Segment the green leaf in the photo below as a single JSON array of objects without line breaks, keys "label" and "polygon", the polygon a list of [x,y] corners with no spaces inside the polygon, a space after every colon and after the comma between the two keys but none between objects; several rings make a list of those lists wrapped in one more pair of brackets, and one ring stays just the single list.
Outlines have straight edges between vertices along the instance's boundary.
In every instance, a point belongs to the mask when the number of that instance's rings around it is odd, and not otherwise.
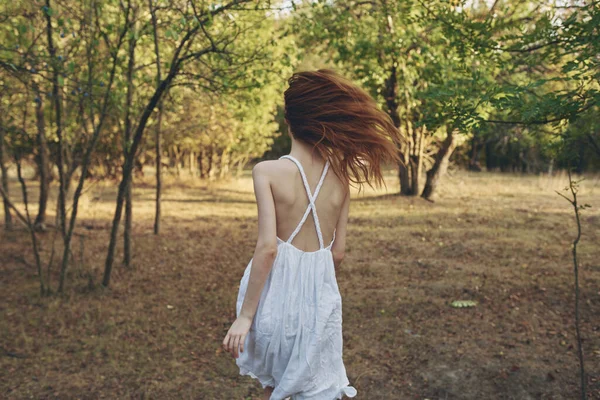
[{"label": "green leaf", "polygon": [[451,305],[452,307],[457,308],[462,308],[475,307],[477,304],[477,302],[472,300],[456,300],[451,303]]}]

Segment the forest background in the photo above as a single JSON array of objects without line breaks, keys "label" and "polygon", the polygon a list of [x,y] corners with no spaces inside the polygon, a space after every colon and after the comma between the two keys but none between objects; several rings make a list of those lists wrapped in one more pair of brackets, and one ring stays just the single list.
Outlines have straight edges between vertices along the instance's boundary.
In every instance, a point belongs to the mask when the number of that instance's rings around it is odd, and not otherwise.
[{"label": "forest background", "polygon": [[[386,188],[356,193],[346,270],[338,274],[345,301],[347,361],[351,379],[367,398],[490,398],[574,398],[574,392],[600,399],[600,347],[597,324],[600,298],[598,187],[600,163],[600,3],[596,1],[462,0],[280,1],[236,0],[215,3],[202,0],[18,0],[0,5],[0,184],[4,230],[0,237],[3,290],[0,329],[2,393],[9,398],[130,398],[250,398],[259,392],[249,380],[235,385],[235,365],[217,350],[218,340],[233,316],[234,293],[244,264],[251,254],[255,213],[249,171],[254,163],[286,154],[290,144],[283,116],[283,92],[293,71],[330,67],[361,85],[375,98],[406,139],[398,150],[403,163],[387,166]],[[585,352],[591,371],[583,371]],[[580,283],[579,267],[588,273]]]}]

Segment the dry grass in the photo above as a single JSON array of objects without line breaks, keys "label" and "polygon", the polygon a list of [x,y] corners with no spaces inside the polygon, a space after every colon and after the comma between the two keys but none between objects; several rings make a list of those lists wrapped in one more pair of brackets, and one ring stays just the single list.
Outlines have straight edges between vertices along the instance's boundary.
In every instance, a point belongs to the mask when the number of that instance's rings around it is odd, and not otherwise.
[{"label": "dry grass", "polygon": [[[344,355],[349,378],[359,392],[357,399],[577,399],[578,372],[573,322],[573,291],[570,246],[575,227],[569,204],[552,191],[566,185],[566,176],[540,177],[458,172],[445,181],[438,203],[389,195],[397,189],[391,175],[388,191],[367,191],[352,202],[347,259],[337,275],[344,302]],[[85,235],[83,263],[70,268],[69,285],[66,296],[41,299],[25,232],[1,233],[0,347],[11,354],[0,355],[0,397],[9,399],[46,398],[255,399],[261,390],[251,379],[238,377],[234,361],[218,346],[233,317],[238,282],[255,246],[256,212],[249,176],[228,182],[207,185],[188,180],[168,183],[164,199],[163,228],[161,236],[152,235],[153,191],[150,181],[136,183],[134,269],[115,268],[111,289],[99,288],[115,194],[115,182],[97,182],[83,198],[79,232]],[[580,247],[583,333],[592,398],[600,399],[600,178],[591,176],[582,184],[581,199],[595,206],[583,216],[584,235]],[[476,299],[478,306],[468,309],[454,309],[448,304],[455,299]],[[42,234],[44,259],[49,257],[52,233]],[[73,244],[78,256],[80,242]]]}]

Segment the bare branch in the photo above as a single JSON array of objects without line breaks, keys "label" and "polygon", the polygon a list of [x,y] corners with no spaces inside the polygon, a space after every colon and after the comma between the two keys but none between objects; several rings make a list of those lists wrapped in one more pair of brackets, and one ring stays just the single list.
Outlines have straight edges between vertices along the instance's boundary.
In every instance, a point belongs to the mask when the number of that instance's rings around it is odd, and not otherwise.
[{"label": "bare branch", "polygon": [[23,223],[26,227],[29,227],[28,221],[27,219],[18,209],[11,201],[8,196],[4,191],[2,187],[0,185],[0,194],[4,200],[8,205],[15,213],[17,216]]}]

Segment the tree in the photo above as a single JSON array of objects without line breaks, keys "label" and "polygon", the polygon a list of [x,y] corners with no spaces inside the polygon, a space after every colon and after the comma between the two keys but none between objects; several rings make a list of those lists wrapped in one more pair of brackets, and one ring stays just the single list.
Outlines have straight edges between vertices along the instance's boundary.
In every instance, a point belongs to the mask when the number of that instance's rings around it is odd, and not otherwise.
[{"label": "tree", "polygon": [[453,68],[459,68],[448,53],[447,45],[438,23],[425,18],[426,9],[414,2],[392,2],[382,0],[367,2],[344,1],[333,4],[326,2],[310,2],[310,9],[299,13],[296,31],[301,37],[305,48],[318,48],[330,62],[341,68],[365,86],[385,107],[393,122],[406,139],[406,143],[398,149],[403,162],[398,165],[401,195],[421,195],[424,186],[421,179],[427,170],[427,191],[422,194],[430,200],[434,197],[436,184],[445,171],[445,166],[457,143],[456,136],[465,126],[458,124],[446,128],[440,123],[429,125],[428,111],[432,108],[421,94],[427,91],[432,81],[432,74],[442,75],[445,80],[454,73]]},{"label": "tree", "polygon": [[497,124],[515,128],[541,126],[547,128],[547,133],[557,140],[549,140],[549,146],[556,151],[555,157],[562,158],[569,171],[569,185],[566,189],[571,196],[560,195],[569,201],[575,212],[577,227],[577,235],[572,246],[575,286],[575,328],[577,332],[581,399],[587,398],[583,348],[580,334],[578,262],[577,247],[581,234],[580,209],[585,208],[577,202],[577,182],[572,179],[570,169],[574,162],[582,164],[584,152],[573,147],[583,136],[593,144],[596,124],[588,120],[590,112],[597,111],[600,98],[600,28],[600,9],[597,2],[585,3],[570,3],[564,6],[548,5],[541,10],[536,7],[515,15],[515,10],[497,15],[493,6],[485,18],[477,21],[473,20],[468,12],[436,7],[428,8],[429,13],[442,23],[448,36],[463,56],[468,53],[473,53],[490,62],[496,67],[495,82],[476,96],[478,106],[467,110],[471,119],[475,120],[477,125]]},{"label": "tree", "polygon": [[[250,158],[259,156],[268,148],[274,131],[271,119],[283,82],[273,79],[290,66],[289,57],[282,56],[289,47],[285,38],[276,43],[274,34],[279,21],[272,16],[269,2],[232,1],[216,6],[185,0],[165,4],[146,0],[93,0],[73,5],[59,0],[45,0],[25,7],[7,7],[6,23],[0,27],[0,67],[11,84],[3,86],[2,101],[8,112],[2,122],[3,187],[7,188],[7,158],[18,150],[22,161],[36,160],[40,179],[40,211],[37,220],[42,227],[53,163],[58,173],[57,228],[61,235],[63,244],[58,290],[63,292],[71,256],[71,244],[76,230],[79,201],[88,177],[121,177],[104,279],[108,285],[121,213],[125,207],[125,264],[130,264],[131,258],[131,175],[134,168],[141,168],[148,153],[146,145],[154,145],[157,167],[157,208],[154,231],[159,231],[162,142],[179,149],[177,153],[200,159],[200,175],[219,178],[244,165]],[[183,111],[194,113],[195,124],[175,113]],[[156,128],[157,136],[145,139],[145,128]],[[180,134],[188,124],[187,134]],[[191,140],[195,134],[202,140]],[[69,189],[76,178],[74,190]],[[168,95],[168,104],[162,101]],[[163,138],[169,132],[173,137]]]},{"label": "tree", "polygon": [[[154,234],[158,234],[160,230],[161,208],[162,182],[162,141],[161,130],[163,111],[162,101],[159,101],[158,106],[158,111],[157,120],[155,128],[155,146],[156,160],[155,164],[156,168],[156,190],[155,207]],[[161,69],[160,46],[158,35],[158,25],[156,15],[156,7],[152,5],[152,0],[148,0],[149,10],[151,15],[152,29],[153,34],[154,50],[156,58],[156,87],[159,88],[162,78]]]},{"label": "tree", "polygon": [[[130,148],[132,136],[132,109],[133,105],[134,85],[133,75],[136,64],[136,50],[138,34],[136,27],[138,10],[136,5],[133,5],[130,15],[129,26],[129,33],[127,62],[126,73],[126,97],[124,109],[124,125],[123,150],[124,158],[127,158]],[[132,241],[131,236],[133,212],[132,195],[132,179],[130,179],[125,192],[125,214],[124,247],[124,265],[128,267],[131,265],[131,251]]]},{"label": "tree", "polygon": [[[260,86],[249,73],[256,64],[266,62],[265,45],[248,47],[248,43],[258,44],[250,35],[264,23],[264,16],[259,11],[246,7],[250,2],[246,0],[234,0],[214,7],[205,7],[192,2],[185,8],[175,11],[165,10],[164,15],[166,30],[162,32],[165,42],[171,38],[173,45],[167,62],[166,75],[148,98],[136,125],[130,146],[124,163],[122,176],[118,191],[103,279],[103,286],[109,286],[114,257],[117,233],[121,218],[126,190],[130,182],[136,154],[153,111],[171,86],[184,85],[194,87],[202,87],[212,91],[223,89],[230,87]],[[274,42],[270,39],[266,44]],[[188,81],[193,77],[193,82]]]},{"label": "tree", "polygon": [[[34,224],[36,229],[45,230],[45,222],[50,176],[49,154],[45,129],[44,84],[42,75],[38,68],[37,62],[40,57],[39,46],[42,41],[42,35],[36,33],[34,27],[38,21],[31,18],[32,12],[32,7],[17,8],[8,6],[5,16],[6,22],[0,29],[0,34],[7,45],[0,47],[0,66],[8,79],[16,86],[4,89],[3,96],[30,91],[35,94],[35,119],[37,147],[35,158],[38,170],[38,175],[40,179],[40,191],[38,212]],[[4,119],[4,124],[12,125],[12,115]],[[8,185],[4,188],[8,191]]]},{"label": "tree", "polygon": [[[598,55],[600,51],[600,11],[595,2],[587,4],[559,6],[549,4],[539,8],[534,3],[521,2],[512,7],[506,7],[510,2],[497,1],[490,9],[482,2],[474,3],[472,7],[460,9],[433,3],[426,5],[428,15],[439,23],[450,43],[462,60],[473,59],[487,64],[490,72],[487,76],[473,76],[473,85],[480,86],[481,90],[469,96],[478,106],[459,110],[464,119],[471,120],[477,129],[489,124],[501,126],[503,130],[528,131],[541,146],[553,146],[559,139],[574,142],[573,134],[594,144],[596,131],[593,124],[576,127],[572,125],[581,117],[598,109],[600,82]],[[456,98],[460,91],[444,86],[439,88],[437,95],[450,99]],[[445,118],[457,109],[445,109],[438,118]]]}]

